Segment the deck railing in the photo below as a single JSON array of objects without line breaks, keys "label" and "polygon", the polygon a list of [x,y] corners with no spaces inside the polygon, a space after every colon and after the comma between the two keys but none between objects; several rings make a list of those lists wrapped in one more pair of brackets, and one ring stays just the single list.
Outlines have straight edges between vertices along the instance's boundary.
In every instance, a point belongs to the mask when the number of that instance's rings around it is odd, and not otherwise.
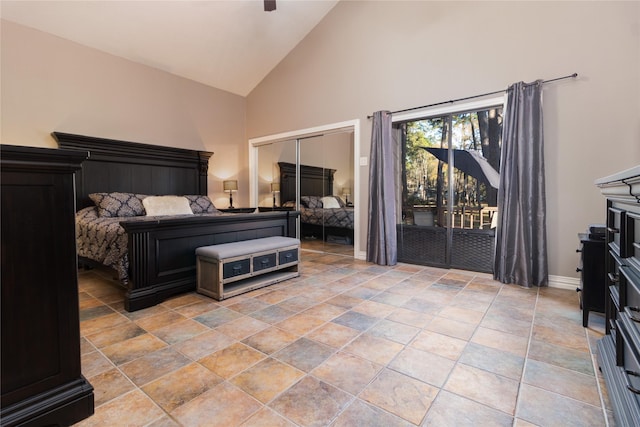
[{"label": "deck railing", "polygon": [[[451,223],[454,228],[469,229],[491,229],[496,228],[497,222],[497,214],[498,208],[493,206],[484,206],[480,207],[474,206],[458,206],[454,208]],[[404,223],[409,224],[428,226],[433,226],[440,223],[450,226],[448,219],[448,209],[445,207],[439,208],[433,207],[413,206],[413,218],[406,218]]]}]

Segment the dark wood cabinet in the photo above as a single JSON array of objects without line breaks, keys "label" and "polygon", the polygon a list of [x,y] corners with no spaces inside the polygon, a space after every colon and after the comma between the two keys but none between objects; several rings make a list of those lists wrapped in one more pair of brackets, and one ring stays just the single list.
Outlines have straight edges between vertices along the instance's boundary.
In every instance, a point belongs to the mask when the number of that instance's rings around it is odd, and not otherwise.
[{"label": "dark wood cabinet", "polygon": [[580,247],[578,251],[581,255],[581,266],[576,270],[581,273],[580,279],[581,285],[578,290],[581,291],[580,299],[580,303],[583,314],[583,326],[588,327],[589,314],[591,311],[605,313],[605,307],[606,296],[605,287],[605,244],[604,239],[591,238],[587,233],[579,233]]},{"label": "dark wood cabinet", "polygon": [[93,414],[94,408],[93,388],[81,374],[80,355],[80,341],[75,230],[75,208],[74,175],[87,156],[86,152],[2,145],[0,149],[1,191],[1,395],[0,422],[2,426],[27,425],[71,425]]},{"label": "dark wood cabinet", "polygon": [[607,201],[606,221],[606,235],[605,282],[607,287],[606,316],[606,336],[598,342],[599,362],[607,386],[617,425],[622,426],[637,426],[640,419],[640,166],[596,181]]}]

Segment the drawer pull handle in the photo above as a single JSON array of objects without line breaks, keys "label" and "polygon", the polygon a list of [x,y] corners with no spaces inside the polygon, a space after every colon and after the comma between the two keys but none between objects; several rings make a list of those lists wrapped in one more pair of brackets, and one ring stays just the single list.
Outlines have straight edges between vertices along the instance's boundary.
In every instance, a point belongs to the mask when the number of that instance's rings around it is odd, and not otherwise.
[{"label": "drawer pull handle", "polygon": [[619,233],[620,231],[619,229],[611,227],[608,227],[607,230],[609,233]]},{"label": "drawer pull handle", "polygon": [[608,273],[608,277],[611,282],[617,283],[619,281],[619,277],[618,274],[610,273]]},{"label": "drawer pull handle", "polygon": [[269,260],[267,259],[263,259],[265,260],[261,260],[261,264],[263,265],[267,265],[269,264]]},{"label": "drawer pull handle", "polygon": [[293,255],[289,253],[285,255],[286,260],[287,259],[292,258]]},{"label": "drawer pull handle", "polygon": [[237,275],[241,274],[242,266],[240,265],[236,265],[232,267],[232,273],[233,275]]},{"label": "drawer pull handle", "polygon": [[[625,377],[626,386],[628,390],[635,394],[640,394],[640,389],[636,388],[630,384],[628,380],[627,381]],[[626,375],[634,376],[638,377],[640,374],[634,371],[626,370],[625,371]]]},{"label": "drawer pull handle", "polygon": [[581,253],[582,251],[582,249],[576,249],[576,253]]},{"label": "drawer pull handle", "polygon": [[577,273],[582,272],[582,269],[578,267],[577,269],[576,267],[576,271]]},{"label": "drawer pull handle", "polygon": [[638,307],[628,306],[624,308],[626,309],[624,310],[628,313],[627,314],[631,320],[637,323],[640,323],[640,317],[635,316],[635,315],[629,312],[633,311],[636,312],[640,312],[640,308]]}]

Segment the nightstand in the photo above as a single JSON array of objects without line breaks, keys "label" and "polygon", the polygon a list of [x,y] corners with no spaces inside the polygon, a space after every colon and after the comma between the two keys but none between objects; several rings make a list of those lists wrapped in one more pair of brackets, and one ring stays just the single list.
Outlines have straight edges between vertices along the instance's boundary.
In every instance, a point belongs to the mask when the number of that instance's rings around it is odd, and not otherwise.
[{"label": "nightstand", "polygon": [[256,209],[257,208],[219,208],[217,209],[221,212],[228,213],[254,213]]},{"label": "nightstand", "polygon": [[588,327],[589,313],[591,311],[605,313],[606,290],[605,259],[606,255],[604,234],[602,239],[590,237],[589,233],[578,233],[580,244],[580,248],[575,251],[581,253],[580,266],[576,270],[580,275],[580,287],[575,290],[581,291],[580,300],[580,304],[583,314],[583,327]]}]

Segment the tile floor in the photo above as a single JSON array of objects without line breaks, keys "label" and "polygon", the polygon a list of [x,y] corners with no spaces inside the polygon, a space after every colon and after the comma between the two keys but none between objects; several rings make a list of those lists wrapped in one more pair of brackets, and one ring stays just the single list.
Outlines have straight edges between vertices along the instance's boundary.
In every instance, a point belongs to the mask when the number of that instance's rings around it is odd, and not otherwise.
[{"label": "tile floor", "polygon": [[83,373],[95,388],[95,414],[77,425],[86,426],[411,426],[594,426],[613,425],[608,399],[592,352],[605,324],[600,315],[592,315],[589,329],[582,328],[577,294],[572,291],[547,288],[529,290],[495,282],[488,275],[408,265],[381,267],[348,257],[302,251],[301,277],[220,302],[192,293],[177,296],[157,306],[131,313],[123,311],[123,290],[102,271],[93,270],[79,273]]},{"label": "tile floor", "polygon": [[304,250],[325,252],[326,253],[341,255],[352,256],[354,255],[354,245],[334,243],[321,239],[307,238],[302,238],[301,241],[301,248]]}]

